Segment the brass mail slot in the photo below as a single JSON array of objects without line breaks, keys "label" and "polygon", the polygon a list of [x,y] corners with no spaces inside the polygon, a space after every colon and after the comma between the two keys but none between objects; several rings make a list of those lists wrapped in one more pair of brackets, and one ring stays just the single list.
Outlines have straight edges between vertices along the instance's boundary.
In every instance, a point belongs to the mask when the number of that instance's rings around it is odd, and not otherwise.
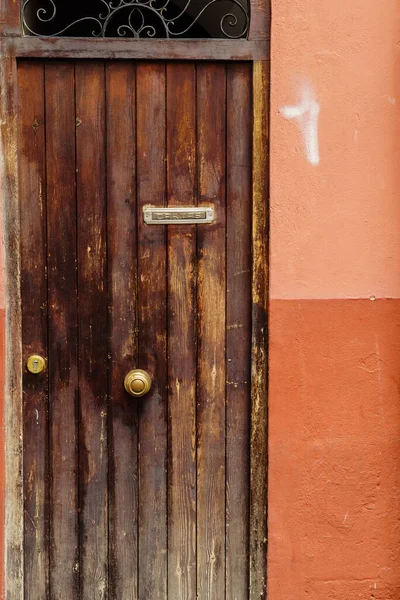
[{"label": "brass mail slot", "polygon": [[210,223],[214,221],[214,212],[213,208],[207,207],[195,207],[170,207],[166,208],[160,207],[145,207],[143,210],[144,222],[148,224],[193,224]]}]

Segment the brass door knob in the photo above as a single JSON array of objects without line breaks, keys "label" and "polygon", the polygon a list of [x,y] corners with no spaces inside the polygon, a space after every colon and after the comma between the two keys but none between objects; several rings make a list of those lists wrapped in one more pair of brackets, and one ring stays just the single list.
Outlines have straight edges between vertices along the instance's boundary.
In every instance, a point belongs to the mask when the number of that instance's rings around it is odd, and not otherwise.
[{"label": "brass door knob", "polygon": [[124,386],[126,391],[131,395],[135,397],[139,397],[143,396],[148,393],[150,389],[152,381],[148,373],[140,369],[133,369],[126,374],[124,381]]}]

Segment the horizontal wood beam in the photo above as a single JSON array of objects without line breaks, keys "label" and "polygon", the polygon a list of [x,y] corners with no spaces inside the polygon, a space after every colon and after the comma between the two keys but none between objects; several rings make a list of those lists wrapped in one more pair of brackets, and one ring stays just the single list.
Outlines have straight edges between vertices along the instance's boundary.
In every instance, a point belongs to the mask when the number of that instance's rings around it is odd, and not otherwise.
[{"label": "horizontal wood beam", "polygon": [[163,60],[263,60],[268,58],[269,52],[269,40],[258,41],[243,40],[214,40],[208,39],[194,40],[167,40],[163,39],[141,40],[124,40],[108,38],[95,39],[91,38],[72,38],[62,37],[42,38],[30,36],[4,38],[0,41],[0,57],[40,58],[103,59],[140,59]]}]

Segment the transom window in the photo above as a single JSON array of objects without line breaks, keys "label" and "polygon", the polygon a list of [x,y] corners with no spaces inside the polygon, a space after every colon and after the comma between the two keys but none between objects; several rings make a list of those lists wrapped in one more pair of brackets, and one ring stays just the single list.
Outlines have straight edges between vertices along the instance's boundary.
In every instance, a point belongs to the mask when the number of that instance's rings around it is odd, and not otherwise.
[{"label": "transom window", "polygon": [[227,38],[234,39],[246,37],[249,29],[249,0],[69,0],[24,0],[22,7],[22,19],[24,34],[45,37],[61,36],[76,37],[154,38]]}]

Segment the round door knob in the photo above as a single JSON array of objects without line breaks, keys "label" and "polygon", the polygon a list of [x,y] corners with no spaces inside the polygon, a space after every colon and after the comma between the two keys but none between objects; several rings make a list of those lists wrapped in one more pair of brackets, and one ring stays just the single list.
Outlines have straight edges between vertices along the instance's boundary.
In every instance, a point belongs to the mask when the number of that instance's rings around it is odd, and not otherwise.
[{"label": "round door knob", "polygon": [[135,397],[139,397],[143,396],[148,393],[150,389],[152,381],[148,373],[140,369],[134,369],[129,371],[125,377],[124,384],[125,390],[131,395]]}]

